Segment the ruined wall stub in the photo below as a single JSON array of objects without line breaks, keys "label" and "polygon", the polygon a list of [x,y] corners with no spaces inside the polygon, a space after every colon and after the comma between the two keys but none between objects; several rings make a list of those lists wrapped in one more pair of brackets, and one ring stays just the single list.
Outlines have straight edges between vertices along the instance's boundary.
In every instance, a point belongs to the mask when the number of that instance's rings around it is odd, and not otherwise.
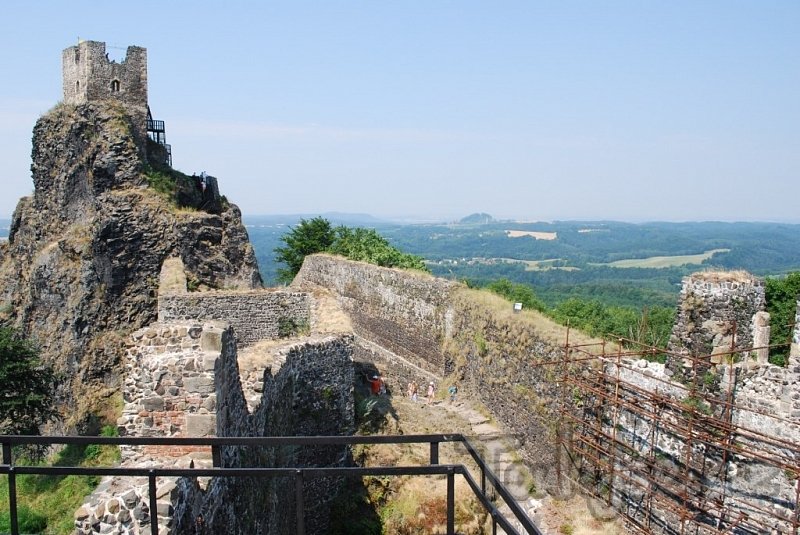
[{"label": "ruined wall stub", "polygon": [[[684,278],[674,325],[669,344],[669,351],[683,356],[669,358],[667,365],[671,372],[689,378],[703,373],[714,365],[725,362],[728,357],[743,348],[754,347],[754,336],[764,339],[763,325],[756,323],[756,315],[765,310],[765,289],[764,282],[745,272],[700,272]],[[733,355],[738,358],[750,355]]]}]

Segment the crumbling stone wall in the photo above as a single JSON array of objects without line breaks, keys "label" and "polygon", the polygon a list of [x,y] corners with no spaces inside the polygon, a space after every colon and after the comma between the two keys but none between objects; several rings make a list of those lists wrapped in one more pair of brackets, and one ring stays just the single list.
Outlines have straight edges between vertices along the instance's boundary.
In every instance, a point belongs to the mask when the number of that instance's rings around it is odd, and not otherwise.
[{"label": "crumbling stone wall", "polygon": [[[702,374],[713,365],[722,362],[725,355],[741,349],[754,347],[754,334],[759,332],[759,324],[756,320],[756,314],[765,310],[765,289],[764,282],[744,272],[725,273],[711,272],[700,272],[684,278],[674,325],[669,344],[669,351],[682,354],[683,358],[671,358],[667,364],[671,371],[687,378]],[[695,363],[692,357],[712,355]]]},{"label": "crumbling stone wall", "polygon": [[[133,333],[132,338],[134,345],[129,348],[125,360],[124,405],[122,417],[117,422],[121,436],[161,436],[165,437],[214,436],[216,429],[216,399],[214,367],[221,350],[221,336],[227,325],[210,322],[157,323]],[[158,447],[160,455],[183,455],[196,448],[185,450],[172,447],[170,452]]]},{"label": "crumbling stone wall", "polygon": [[[233,333],[227,325],[214,322],[185,321],[166,324],[158,323],[134,332],[129,339],[125,362],[125,376],[123,384],[124,412],[117,422],[120,436],[168,437],[215,436],[217,391],[214,368],[220,360],[227,361],[236,357]],[[129,533],[133,535],[166,532],[172,525],[176,487],[174,478],[157,478],[157,496],[158,518],[162,531],[150,529],[151,518],[148,483],[140,478],[124,477],[110,477],[104,479],[75,514],[75,530],[78,535],[97,533]],[[150,466],[186,468],[192,464],[198,467],[210,464],[211,449],[203,446],[123,446],[120,466],[128,468]]]},{"label": "crumbling stone wall", "polygon": [[[800,457],[800,412],[792,408],[800,396],[800,377],[789,369],[750,362],[718,366],[719,397],[710,396],[672,379],[663,364],[642,360],[624,359],[617,361],[610,359],[605,362],[602,376],[597,377],[597,388],[613,393],[619,403],[598,400],[584,411],[583,420],[602,422],[602,433],[583,430],[576,432],[588,443],[596,443],[605,454],[601,464],[605,475],[599,479],[590,477],[591,467],[583,474],[594,490],[610,497],[617,508],[657,533],[681,534],[682,518],[678,511],[683,507],[692,518],[692,532],[716,534],[718,529],[730,529],[732,533],[751,533],[754,526],[761,532],[790,533],[797,503],[797,474],[791,470]],[[609,467],[612,463],[617,476],[609,476]],[[614,447],[611,436],[623,446]]]},{"label": "crumbling stone wall", "polygon": [[[220,401],[217,422],[219,436],[286,436],[349,435],[354,431],[353,396],[352,337],[347,336],[308,341],[281,349],[274,359],[272,369],[265,370],[261,403],[252,413],[248,409],[236,360],[220,361],[216,369],[217,394]],[[204,491],[196,480],[179,481],[175,533],[227,533],[244,535],[293,532],[296,519],[294,481],[281,478],[215,478]],[[276,467],[341,466],[348,462],[349,450],[341,445],[288,448],[252,448],[230,447],[223,449],[222,462],[223,467]],[[326,533],[331,503],[341,482],[333,478],[315,478],[304,479],[305,526],[308,533]],[[202,527],[196,520],[202,516]]]},{"label": "crumbling stone wall", "polygon": [[161,322],[199,318],[225,321],[231,324],[241,347],[247,346],[261,340],[272,339],[294,335],[308,327],[310,319],[310,298],[306,293],[280,290],[256,290],[258,291],[177,293],[160,294],[158,301],[158,317]]}]

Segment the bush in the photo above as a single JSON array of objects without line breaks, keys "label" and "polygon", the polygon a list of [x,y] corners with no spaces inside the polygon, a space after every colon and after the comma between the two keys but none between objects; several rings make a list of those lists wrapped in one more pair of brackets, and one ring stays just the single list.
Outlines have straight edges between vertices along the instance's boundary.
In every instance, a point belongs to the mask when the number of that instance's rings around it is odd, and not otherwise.
[{"label": "bush", "polygon": [[[21,533],[41,533],[46,529],[48,524],[45,516],[37,513],[26,506],[22,505],[18,505],[17,514],[18,522],[18,526]],[[0,532],[6,533],[11,531],[10,511],[0,511]]]}]

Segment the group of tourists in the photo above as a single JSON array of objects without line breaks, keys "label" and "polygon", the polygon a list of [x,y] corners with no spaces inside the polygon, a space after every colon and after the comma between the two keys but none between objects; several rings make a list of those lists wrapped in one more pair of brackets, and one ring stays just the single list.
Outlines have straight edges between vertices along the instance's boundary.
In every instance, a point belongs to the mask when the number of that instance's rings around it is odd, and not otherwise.
[{"label": "group of tourists", "polygon": [[[418,400],[419,390],[419,384],[413,380],[407,384],[407,395],[415,404]],[[428,384],[425,399],[426,397],[427,404],[431,404],[435,398],[436,390],[436,384],[431,380]],[[456,384],[454,384],[449,387],[448,392],[451,404],[455,400],[458,389]]]},{"label": "group of tourists", "polygon": [[[384,377],[380,375],[373,375],[363,374],[370,386],[370,390],[373,396],[385,395],[387,392],[386,381]],[[420,390],[419,384],[413,379],[407,386],[406,394],[414,403],[418,402]],[[426,405],[432,404],[436,395],[436,386],[434,381],[429,381],[425,394]],[[451,403],[455,402],[458,386],[454,383],[448,389],[448,393]]]}]

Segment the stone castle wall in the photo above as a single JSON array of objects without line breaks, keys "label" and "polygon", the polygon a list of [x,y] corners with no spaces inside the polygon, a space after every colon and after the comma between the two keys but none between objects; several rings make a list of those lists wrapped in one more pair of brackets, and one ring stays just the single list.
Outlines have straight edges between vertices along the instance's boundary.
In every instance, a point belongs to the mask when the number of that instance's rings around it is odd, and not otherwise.
[{"label": "stone castle wall", "polygon": [[316,284],[325,287],[336,295],[343,309],[350,314],[355,332],[362,340],[355,355],[363,367],[370,358],[381,373],[387,376],[389,388],[400,396],[410,380],[417,380],[422,392],[433,373],[438,389],[445,389],[452,383],[457,383],[467,396],[475,396],[519,440],[520,452],[541,479],[540,486],[552,483],[555,462],[553,442],[559,372],[554,366],[533,366],[537,362],[560,359],[564,351],[557,343],[542,336],[533,324],[529,313],[513,314],[510,305],[498,297],[468,290],[463,285],[425,275],[344,260],[325,255],[307,257],[294,285]]},{"label": "stone castle wall", "polygon": [[[239,370],[234,361],[222,362],[216,371],[217,393],[220,402],[217,417],[218,436],[281,436],[348,435],[354,432],[352,346],[352,337],[332,337],[308,341],[281,349],[273,360],[272,369],[264,372],[262,401],[251,413],[248,408]],[[281,479],[216,478],[203,490],[197,481],[186,479],[179,481],[175,532],[244,534],[293,533],[296,520],[294,482]],[[317,446],[281,448],[223,448],[221,464],[225,467],[261,466],[268,467],[341,466],[349,461],[348,448],[341,446]],[[307,533],[326,533],[331,500],[336,496],[340,481],[329,478],[309,478],[303,482]],[[195,532],[196,520],[202,514],[204,528]]]},{"label": "stone castle wall", "polygon": [[364,263],[347,261],[327,255],[313,255],[307,257],[293,285],[300,287],[309,283],[324,287],[335,293],[344,311],[350,316],[355,333],[385,349],[407,359],[423,368],[440,372],[444,367],[441,345],[450,332],[453,311],[449,308],[449,299],[452,291],[459,286],[452,282],[406,271],[378,267]]},{"label": "stone castle wall", "polygon": [[[409,378],[426,379],[425,373],[435,373],[439,381],[458,382],[466,395],[479,399],[519,442],[521,455],[532,468],[539,489],[553,488],[556,467],[567,468],[559,454],[559,436],[569,442],[569,426],[558,429],[560,408],[576,418],[604,423],[604,434],[594,439],[601,448],[615,434],[628,445],[615,461],[619,475],[625,466],[658,472],[658,465],[689,474],[698,499],[688,505],[713,512],[714,497],[728,486],[728,521],[744,511],[756,521],[773,522],[781,530],[797,501],[790,495],[798,478],[774,464],[757,462],[744,455],[724,461],[719,445],[704,427],[721,420],[729,370],[723,358],[706,359],[704,376],[691,373],[676,374],[669,365],[684,366],[681,358],[663,365],[642,360],[628,362],[617,371],[612,359],[601,368],[580,364],[573,365],[582,388],[563,385],[564,333],[548,334],[549,325],[532,322],[530,314],[511,314],[508,303],[497,304],[490,295],[471,291],[446,281],[325,256],[308,257],[294,284],[317,284],[332,291],[352,317],[357,335],[365,340],[356,353],[362,367],[370,361],[402,392]],[[769,448],[747,436],[747,429],[771,430],[794,447],[773,449],[770,453],[790,463],[800,457],[800,385],[800,335],[796,331],[794,353],[785,369],[746,358],[737,365],[732,389],[737,407],[729,417],[736,430],[731,438],[747,447]],[[734,321],[737,325],[734,348],[747,350],[753,342],[753,319],[764,307],[764,285],[756,279],[710,280],[704,275],[687,280],[673,342],[685,351],[730,352]],[[644,479],[625,487],[618,475],[608,488],[616,489],[615,505],[632,518],[641,520],[643,493],[636,490],[650,486]],[[710,382],[693,396],[717,401],[701,401],[702,411],[695,412],[695,433],[707,437],[686,446],[687,408],[699,402],[686,392],[693,376]],[[670,506],[653,505],[648,518],[653,528],[666,534],[681,523],[670,514]],[[604,402],[597,392],[615,392],[618,377],[623,384],[616,391],[621,403]],[[672,483],[666,479],[655,497],[669,504]],[[747,513],[751,507],[761,507],[766,513]],[[571,344],[580,343],[577,333],[570,335]],[[649,462],[644,452],[655,456]]]},{"label": "stone castle wall", "polygon": [[134,46],[127,47],[125,59],[120,63],[109,59],[106,53],[106,43],[94,41],[81,41],[78,45],[66,48],[62,53],[63,99],[66,104],[83,104],[90,101],[107,100],[116,100],[129,106],[142,110],[146,113],[148,103],[147,86],[147,52],[145,48]]},{"label": "stone castle wall", "polygon": [[294,335],[301,330],[307,329],[310,319],[310,300],[309,295],[299,292],[276,290],[257,290],[245,292],[217,292],[171,293],[159,295],[158,316],[161,322],[201,318],[228,322],[234,329],[238,342],[241,347],[250,345],[258,341]]}]

